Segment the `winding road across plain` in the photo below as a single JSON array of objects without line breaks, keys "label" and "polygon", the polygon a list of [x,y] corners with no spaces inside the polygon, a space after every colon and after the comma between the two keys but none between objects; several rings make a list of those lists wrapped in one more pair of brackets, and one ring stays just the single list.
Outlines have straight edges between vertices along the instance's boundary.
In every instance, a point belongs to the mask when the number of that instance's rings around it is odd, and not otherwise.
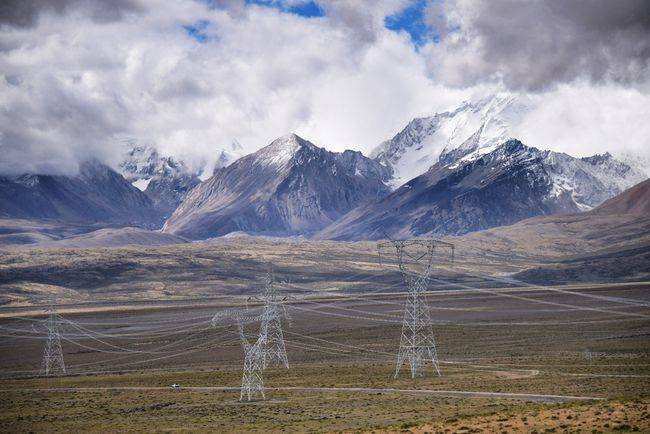
[{"label": "winding road across plain", "polygon": [[[380,388],[346,387],[267,387],[266,390],[306,392],[316,392],[339,393],[343,392],[375,394],[384,393],[414,394],[438,397],[465,398],[491,398],[540,402],[563,402],[583,400],[601,400],[605,398],[584,396],[520,393],[472,391],[415,389]],[[169,387],[125,386],[123,387],[76,387],[40,388],[2,389],[2,392],[71,392],[75,393],[92,392],[118,392],[141,391],[160,391],[164,390],[200,392],[231,391],[239,390],[239,387],[225,386],[203,387],[199,386],[191,387],[181,387],[173,389]]]}]

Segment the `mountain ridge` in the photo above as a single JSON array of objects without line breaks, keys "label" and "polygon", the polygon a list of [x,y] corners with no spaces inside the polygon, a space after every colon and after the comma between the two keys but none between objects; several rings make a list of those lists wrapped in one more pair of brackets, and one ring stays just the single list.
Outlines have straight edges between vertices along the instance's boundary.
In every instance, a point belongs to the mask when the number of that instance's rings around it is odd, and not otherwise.
[{"label": "mountain ridge", "polygon": [[182,201],[190,190],[200,183],[199,172],[191,170],[183,161],[168,157],[161,156],[154,147],[131,144],[119,166],[121,174],[135,186],[148,196],[157,210],[165,220],[169,217]]},{"label": "mountain ridge", "polygon": [[275,140],[265,147],[252,154],[243,157],[217,172],[209,179],[193,190],[165,224],[163,231],[175,233],[192,239],[207,238],[240,231],[252,233],[294,235],[313,232],[332,222],[360,203],[387,192],[383,179],[388,177],[388,171],[378,164],[356,152],[334,153],[318,147],[294,134],[289,134]]},{"label": "mountain ridge", "polygon": [[73,223],[93,223],[102,222],[109,225],[127,225],[148,228],[156,228],[162,224],[162,219],[149,198],[114,170],[102,163],[94,160],[82,163],[78,174],[73,176],[27,174],[16,176],[0,176],[0,218],[56,219]]},{"label": "mountain ridge", "polygon": [[[630,167],[614,161],[609,156],[587,159],[578,159],[570,156],[529,147],[517,140],[508,140],[503,144],[474,150],[451,164],[445,159],[432,166],[426,173],[411,180],[380,201],[354,210],[317,234],[316,238],[343,240],[378,239],[386,236],[397,237],[457,235],[496,226],[507,225],[526,218],[541,215],[570,213],[589,209],[622,190],[618,182],[602,185],[602,179],[594,175],[594,171],[623,170],[623,175],[631,171]],[[624,181],[631,184],[641,175],[635,173]]]}]

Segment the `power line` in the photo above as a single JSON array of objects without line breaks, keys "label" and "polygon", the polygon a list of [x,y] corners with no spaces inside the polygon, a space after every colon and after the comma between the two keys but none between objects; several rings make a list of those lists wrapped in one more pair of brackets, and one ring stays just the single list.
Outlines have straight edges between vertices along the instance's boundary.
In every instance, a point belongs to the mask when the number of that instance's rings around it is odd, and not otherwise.
[{"label": "power line", "polygon": [[622,297],[615,297],[571,291],[544,285],[531,284],[523,281],[512,278],[491,276],[475,273],[466,272],[467,275],[509,284],[523,286],[562,294],[594,299],[609,302],[644,307],[650,307],[650,303],[640,300],[629,299]]},{"label": "power line", "polygon": [[535,303],[562,307],[573,310],[588,311],[603,313],[629,317],[650,318],[650,315],[639,314],[635,313],[622,312],[613,310],[581,306],[570,304],[537,299],[504,292],[491,290],[486,288],[480,288],[459,283],[447,281],[439,278],[430,278],[432,280],[469,290],[492,294],[497,296],[521,300]]}]

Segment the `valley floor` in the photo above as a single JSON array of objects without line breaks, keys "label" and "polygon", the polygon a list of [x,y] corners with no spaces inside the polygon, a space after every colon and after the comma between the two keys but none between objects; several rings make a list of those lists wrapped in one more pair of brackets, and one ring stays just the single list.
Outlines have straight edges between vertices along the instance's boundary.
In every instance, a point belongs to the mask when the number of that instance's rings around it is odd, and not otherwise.
[{"label": "valley floor", "polygon": [[443,376],[435,376],[430,365],[424,377],[411,379],[406,368],[393,380],[395,356],[400,334],[401,295],[323,297],[317,300],[291,300],[287,305],[292,321],[284,326],[290,369],[273,368],[264,372],[267,401],[238,402],[243,353],[233,324],[209,325],[212,315],[226,306],[191,306],[130,310],[61,313],[71,324],[61,330],[68,376],[45,378],[33,377],[39,366],[43,339],[29,339],[34,317],[0,319],[3,335],[0,341],[0,429],[4,432],[213,431],[402,431],[428,432],[515,431],[648,431],[650,396],[650,296],[645,285],[556,288],[560,292],[541,289],[439,292],[428,295]]}]

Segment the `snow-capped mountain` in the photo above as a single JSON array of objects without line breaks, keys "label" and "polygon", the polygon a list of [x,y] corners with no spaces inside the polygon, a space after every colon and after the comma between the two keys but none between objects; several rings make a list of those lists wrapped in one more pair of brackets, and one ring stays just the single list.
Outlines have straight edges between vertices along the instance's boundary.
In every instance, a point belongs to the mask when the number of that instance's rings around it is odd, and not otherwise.
[{"label": "snow-capped mountain", "polygon": [[543,153],[546,169],[553,181],[553,193],[557,195],[564,194],[570,194],[573,201],[581,211],[589,210],[601,204],[606,200],[615,196],[646,178],[646,174],[636,168],[617,160],[609,153],[576,159],[564,153],[545,151]]},{"label": "snow-capped mountain", "polygon": [[[464,102],[452,110],[413,120],[402,130],[392,138],[379,145],[368,155],[393,170],[391,185],[396,188],[409,180],[424,173],[433,165],[439,162],[451,164],[469,154],[477,152],[479,155],[488,153],[509,139],[521,139],[522,129],[527,128],[526,117],[535,107],[535,101],[529,97],[503,92],[472,101]],[[650,177],[650,162],[647,156],[629,153],[617,155],[615,159]],[[623,182],[624,186],[629,187],[629,182]]]},{"label": "snow-capped mountain", "polygon": [[645,155],[628,151],[617,155],[617,159],[622,162],[632,167],[638,171],[644,173],[646,177],[650,177],[650,155]]},{"label": "snow-capped mountain", "polygon": [[393,171],[392,186],[396,188],[409,180],[426,172],[430,167],[438,162],[441,155],[446,155],[449,162],[481,148],[493,147],[506,141],[510,136],[510,126],[517,124],[526,108],[525,103],[510,94],[502,93],[473,102],[465,102],[455,109],[428,117],[414,119],[401,131],[391,139],[382,143],[370,153],[370,157],[375,159]]},{"label": "snow-capped mountain", "polygon": [[138,145],[133,143],[127,143],[123,158],[119,165],[119,172],[136,187],[142,191],[144,191],[152,177],[155,175],[157,169],[161,163],[160,158],[154,147]]},{"label": "snow-capped mountain", "polygon": [[[556,196],[569,194],[577,209],[584,211],[589,210],[646,178],[645,174],[636,168],[617,160],[609,153],[580,158],[576,158],[564,153],[549,151],[540,151],[535,148],[528,148],[539,154],[545,170],[551,178],[553,187],[552,192]],[[451,169],[455,169],[464,164],[478,159],[500,148],[503,144],[480,147],[467,154],[460,153],[458,149],[452,151],[452,154],[463,156],[457,159],[443,151],[438,163]]]},{"label": "snow-capped mountain", "polygon": [[252,154],[243,157],[223,169],[217,170],[213,176],[191,191],[164,226],[164,231],[178,234],[193,239],[203,239],[240,231],[259,234],[282,235],[309,234],[321,229],[357,206],[381,197],[389,191],[384,182],[389,176],[388,169],[357,152],[334,153],[318,147],[294,134],[290,134],[274,141],[269,145]]},{"label": "snow-capped mountain", "polygon": [[148,228],[160,227],[162,220],[150,199],[143,193],[132,185],[118,173],[102,163],[91,161],[81,165],[79,173],[73,176],[30,174],[0,177],[0,217],[6,218],[41,219],[53,219],[70,222],[93,223],[97,222],[113,225],[138,226]]},{"label": "snow-capped mountain", "polygon": [[576,212],[596,206],[606,199],[645,179],[645,175],[625,164],[617,161],[608,154],[579,159],[563,154],[528,147],[516,140],[509,140],[502,144],[476,148],[456,159],[443,157],[425,173],[411,180],[380,201],[356,209],[318,234],[318,238],[355,240],[384,238],[387,234],[392,237],[459,234],[509,224],[532,216]]},{"label": "snow-capped mountain", "polygon": [[173,158],[160,156],[154,147],[133,145],[127,152],[120,166],[121,173],[136,187],[143,191],[151,200],[156,208],[167,219],[185,197],[190,190],[200,183],[199,174],[195,171],[190,170],[184,162]]}]

